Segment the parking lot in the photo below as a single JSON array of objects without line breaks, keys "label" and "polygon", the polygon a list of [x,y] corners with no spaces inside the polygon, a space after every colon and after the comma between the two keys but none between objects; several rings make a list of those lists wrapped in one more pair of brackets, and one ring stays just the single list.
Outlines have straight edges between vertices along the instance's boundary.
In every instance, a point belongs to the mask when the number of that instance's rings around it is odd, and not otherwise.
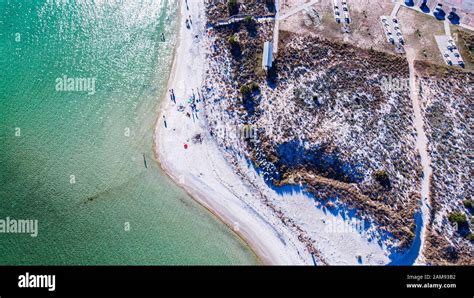
[{"label": "parking lot", "polygon": [[342,22],[346,24],[352,23],[351,22],[351,21],[348,4],[347,5],[347,0],[333,0],[334,5],[333,6],[334,13],[334,17],[337,23],[341,23]]},{"label": "parking lot", "polygon": [[454,40],[451,36],[447,35],[442,35],[440,36],[435,36],[435,38],[442,56],[446,64],[456,66],[464,67],[464,62],[460,54],[457,46]]},{"label": "parking lot", "polygon": [[400,46],[400,47],[404,45],[405,41],[403,37],[403,35],[400,28],[400,23],[398,19],[394,17],[390,16],[383,16],[380,18],[383,26],[387,41],[395,45]]}]

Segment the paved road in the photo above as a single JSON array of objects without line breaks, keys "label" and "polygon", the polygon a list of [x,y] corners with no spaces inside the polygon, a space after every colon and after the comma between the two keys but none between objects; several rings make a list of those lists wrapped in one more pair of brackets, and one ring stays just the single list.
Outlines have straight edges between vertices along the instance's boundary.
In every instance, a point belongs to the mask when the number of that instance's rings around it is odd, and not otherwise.
[{"label": "paved road", "polygon": [[450,23],[451,22],[447,19],[445,19],[444,22],[444,27],[445,33],[447,36],[451,36]]},{"label": "paved road", "polygon": [[279,17],[280,9],[280,2],[279,0],[275,0],[275,5],[276,9],[275,20],[273,36],[273,52],[275,55],[278,51],[279,35],[279,25],[280,15]]},{"label": "paved road", "polygon": [[399,2],[397,2],[392,11],[391,16],[392,17],[396,17],[401,6],[401,3]]}]

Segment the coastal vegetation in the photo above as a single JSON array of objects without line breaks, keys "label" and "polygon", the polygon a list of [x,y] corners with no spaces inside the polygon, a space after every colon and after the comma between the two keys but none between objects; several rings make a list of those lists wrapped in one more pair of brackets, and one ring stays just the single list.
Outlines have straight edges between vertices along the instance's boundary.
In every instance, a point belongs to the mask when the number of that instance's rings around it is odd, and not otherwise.
[{"label": "coastal vegetation", "polygon": [[468,57],[468,62],[473,63],[474,63],[474,34],[465,30],[457,30],[456,32],[459,37],[461,46],[460,51],[462,56],[464,57]]},{"label": "coastal vegetation", "polygon": [[[230,52],[211,57],[230,71],[225,76],[215,71],[214,78],[223,84],[225,92],[218,92],[211,96],[215,110],[208,117],[211,131],[223,123],[241,124],[245,123],[259,128],[256,140],[242,142],[218,137],[217,142],[226,150],[226,156],[237,169],[237,160],[243,157],[256,169],[270,188],[278,190],[287,187],[300,186],[325,208],[339,211],[352,210],[357,218],[368,220],[377,226],[377,232],[390,249],[409,248],[415,236],[415,217],[420,201],[421,166],[415,143],[416,134],[413,123],[413,110],[409,89],[395,90],[382,86],[387,78],[409,78],[406,57],[381,51],[375,47],[360,48],[347,43],[309,34],[281,31],[278,52],[274,56],[272,68],[264,72],[261,68],[263,43],[274,39],[272,22],[253,22],[256,15],[272,15],[272,10],[265,3],[240,1],[239,13],[244,15],[242,21],[216,28],[214,42],[217,47],[226,48]],[[430,153],[433,160],[433,175],[431,180],[432,224],[428,230],[426,256],[434,264],[445,262],[462,263],[469,258],[467,235],[448,237],[451,228],[440,224],[449,220],[448,210],[458,210],[464,206],[472,210],[472,202],[465,200],[469,190],[469,159],[465,157],[473,136],[468,121],[470,103],[467,88],[474,81],[471,73],[424,62],[416,62],[418,89],[426,122]],[[218,4],[208,9],[209,18],[216,20],[228,18]],[[318,253],[311,238],[301,227],[297,226],[310,252]],[[295,222],[273,203],[266,201],[279,215],[286,224]],[[239,55],[235,55],[227,43],[238,35]],[[249,6],[255,10],[250,14]],[[469,229],[467,217],[465,226]],[[437,245],[443,249],[434,250]]]},{"label": "coastal vegetation", "polygon": [[231,17],[236,15],[253,16],[274,16],[275,12],[274,1],[237,0],[219,1],[221,0],[206,0],[205,4],[206,8],[207,22],[216,22],[220,21],[227,20]]},{"label": "coastal vegetation", "polygon": [[[456,258],[450,258],[449,262],[455,264],[468,264],[473,262],[472,251],[472,244],[466,239],[465,234],[470,230],[472,225],[463,212],[454,210],[461,210],[465,208],[472,213],[472,201],[468,198],[472,197],[472,162],[467,152],[471,151],[473,136],[472,127],[469,123],[472,118],[472,98],[470,89],[474,81],[474,73],[467,71],[433,65],[423,62],[416,62],[415,66],[421,83],[419,90],[419,96],[422,101],[422,114],[426,119],[425,124],[429,144],[428,148],[432,160],[433,174],[431,178],[430,197],[432,202],[433,228],[429,230],[429,244],[425,254],[429,261],[435,263],[443,262],[449,256],[442,253],[447,247],[451,247],[457,251]],[[461,229],[460,233],[453,233],[453,226],[441,224],[446,220],[457,224]],[[443,73],[442,77],[438,73]]]},{"label": "coastal vegetation", "polygon": [[229,14],[230,16],[238,14],[239,10],[239,5],[237,0],[229,0],[228,2],[228,6]]},{"label": "coastal vegetation", "polygon": [[[240,47],[240,56],[231,55],[226,66],[230,69],[229,77],[217,77],[226,82],[227,93],[218,95],[213,98],[227,98],[219,101],[224,114],[214,113],[207,115],[212,130],[214,123],[247,123],[258,128],[258,139],[244,142],[244,147],[227,139],[217,139],[224,148],[235,148],[234,158],[242,154],[250,160],[270,187],[282,187],[293,184],[306,185],[307,190],[317,199],[323,201],[336,198],[335,206],[354,209],[360,218],[369,218],[382,227],[379,233],[388,235],[399,248],[408,247],[414,238],[414,215],[417,204],[418,169],[411,123],[411,107],[408,91],[390,92],[383,90],[380,81],[385,77],[408,77],[408,68],[403,58],[372,50],[365,50],[343,43],[338,43],[319,38],[280,32],[280,48],[270,71],[261,72],[261,59],[264,42],[273,39],[273,27],[271,23],[255,23],[255,35],[248,31],[249,17],[245,17],[242,22],[214,29],[216,47],[237,35]],[[208,13],[212,16],[222,16],[214,6]],[[307,244],[310,251],[315,251],[310,240]],[[272,13],[266,7],[261,15]],[[240,7],[242,13],[248,3],[243,3]],[[251,86],[258,85],[258,91]]]},{"label": "coastal vegetation", "polygon": [[466,208],[473,210],[471,209],[474,209],[474,205],[472,200],[465,200],[464,199],[463,204]]},{"label": "coastal vegetation", "polygon": [[459,225],[465,225],[467,222],[466,216],[464,213],[457,211],[455,212],[451,212],[453,213],[449,214],[448,218],[451,223],[455,223]]},{"label": "coastal vegetation", "polygon": [[387,172],[383,170],[379,170],[374,173],[374,178],[383,186],[387,188],[390,186],[390,180],[389,176]]}]

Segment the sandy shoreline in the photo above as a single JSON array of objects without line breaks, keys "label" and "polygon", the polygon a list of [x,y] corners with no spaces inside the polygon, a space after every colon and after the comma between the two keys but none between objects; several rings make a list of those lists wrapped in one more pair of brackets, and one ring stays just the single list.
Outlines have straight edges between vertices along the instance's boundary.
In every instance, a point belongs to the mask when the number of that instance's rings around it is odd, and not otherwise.
[{"label": "sandy shoreline", "polygon": [[[206,36],[204,6],[203,1],[188,1],[189,11],[184,3],[180,5],[178,43],[175,50],[171,74],[168,83],[168,90],[173,89],[176,99],[176,103],[170,99],[170,92],[167,93],[161,105],[160,113],[155,126],[154,141],[154,148],[155,156],[163,170],[181,187],[199,203],[220,219],[245,241],[264,264],[305,264],[297,250],[286,243],[272,225],[263,218],[253,207],[246,204],[240,197],[250,195],[250,191],[239,179],[225,160],[214,141],[208,133],[199,90],[201,89],[206,65],[204,40]],[[199,112],[194,113],[189,107],[189,100],[194,95],[197,101],[196,107]],[[191,140],[197,134],[201,135],[203,141],[195,143]],[[188,29],[185,21],[191,16],[192,23]]]}]

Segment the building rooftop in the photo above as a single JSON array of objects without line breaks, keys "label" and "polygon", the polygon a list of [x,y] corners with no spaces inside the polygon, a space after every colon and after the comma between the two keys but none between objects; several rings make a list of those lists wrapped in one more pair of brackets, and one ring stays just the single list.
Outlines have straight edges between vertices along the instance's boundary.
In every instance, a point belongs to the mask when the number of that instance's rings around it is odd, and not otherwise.
[{"label": "building rooftop", "polygon": [[273,46],[272,42],[265,42],[264,45],[263,55],[262,64],[262,68],[267,69],[271,68],[272,66],[272,61],[273,57],[272,56]]}]

